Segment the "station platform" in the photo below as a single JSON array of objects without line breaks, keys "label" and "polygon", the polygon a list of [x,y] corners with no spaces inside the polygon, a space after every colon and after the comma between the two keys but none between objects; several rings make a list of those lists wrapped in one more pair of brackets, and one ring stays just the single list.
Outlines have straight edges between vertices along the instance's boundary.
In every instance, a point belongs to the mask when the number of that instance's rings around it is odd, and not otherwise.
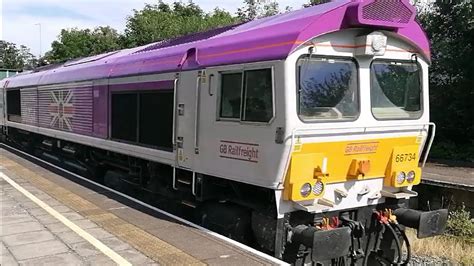
[{"label": "station platform", "polygon": [[39,166],[0,147],[0,240],[0,265],[7,265],[227,265],[278,265],[284,263],[272,257],[184,222],[159,212],[143,211],[130,204],[125,204],[111,196],[111,192],[105,189],[90,189]]},{"label": "station platform", "polygon": [[466,165],[468,164],[461,165],[453,163],[440,161],[442,162],[437,162],[427,163],[422,173],[422,183],[428,184],[450,188],[462,189],[470,192],[474,192],[474,169],[473,165]]}]

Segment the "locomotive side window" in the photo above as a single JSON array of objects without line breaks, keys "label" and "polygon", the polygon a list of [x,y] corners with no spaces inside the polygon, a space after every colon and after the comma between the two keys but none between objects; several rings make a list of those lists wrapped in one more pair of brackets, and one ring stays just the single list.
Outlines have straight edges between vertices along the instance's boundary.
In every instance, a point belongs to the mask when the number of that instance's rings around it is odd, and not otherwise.
[{"label": "locomotive side window", "polygon": [[224,120],[231,120],[251,122],[269,122],[273,116],[273,101],[272,68],[249,70],[236,73],[225,73],[221,74],[221,87],[220,108],[219,117]]},{"label": "locomotive side window", "polygon": [[220,117],[228,119],[240,119],[241,101],[242,93],[241,89],[242,85],[242,73],[230,73],[226,74],[222,74],[221,79],[221,96]]},{"label": "locomotive side window", "polygon": [[138,95],[135,93],[122,93],[118,94],[112,94],[112,128],[111,135],[113,139],[123,140],[132,142],[136,142],[138,138],[138,133],[137,128],[138,122],[137,117]]},{"label": "locomotive side window", "polygon": [[305,55],[299,59],[297,65],[299,74],[298,95],[299,100],[298,105],[298,116],[304,121],[312,121],[339,120],[343,121],[354,120],[358,117],[359,113],[358,86],[358,78],[357,67],[355,61],[350,59],[334,58],[318,58],[314,56]]},{"label": "locomotive side window", "polygon": [[273,106],[272,83],[272,73],[271,69],[263,69],[261,70],[257,70],[245,71],[245,83],[244,87],[245,93],[243,120],[245,121],[262,122],[268,122],[273,116]]},{"label": "locomotive side window", "polygon": [[10,121],[17,122],[21,122],[21,101],[20,90],[9,90],[11,91],[7,91],[7,110],[8,120]]},{"label": "locomotive side window", "polygon": [[172,149],[172,138],[173,116],[173,91],[167,91],[162,91],[147,93],[141,93],[139,103],[139,143],[149,146],[165,149]]},{"label": "locomotive side window", "polygon": [[371,67],[371,96],[372,112],[375,118],[383,120],[390,119],[417,119],[421,117],[422,113],[422,100],[421,77],[420,67],[414,62],[402,62],[374,61]]},{"label": "locomotive side window", "polygon": [[172,150],[173,110],[173,90],[155,90],[157,91],[138,92],[116,93],[112,93],[111,136],[112,139],[128,142],[165,150]]}]

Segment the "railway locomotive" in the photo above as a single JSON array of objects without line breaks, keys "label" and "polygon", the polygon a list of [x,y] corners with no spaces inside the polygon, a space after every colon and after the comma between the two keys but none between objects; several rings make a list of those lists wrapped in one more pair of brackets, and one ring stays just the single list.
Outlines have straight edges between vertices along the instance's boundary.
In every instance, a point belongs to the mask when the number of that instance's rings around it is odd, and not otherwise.
[{"label": "railway locomotive", "polygon": [[[97,181],[146,196],[147,200],[173,205],[182,213],[206,227],[253,246],[294,264],[351,265],[406,264],[410,258],[409,242],[404,232],[406,226],[418,229],[418,237],[429,237],[443,232],[447,217],[447,210],[420,212],[408,208],[408,200],[418,194],[411,189],[421,181],[421,172],[434,137],[435,125],[429,122],[428,69],[430,62],[430,45],[425,33],[415,18],[415,8],[407,1],[341,0],[283,14],[147,45],[74,60],[22,74],[1,81],[0,100],[0,121],[3,141]],[[407,256],[403,256],[404,245],[408,250]]]}]

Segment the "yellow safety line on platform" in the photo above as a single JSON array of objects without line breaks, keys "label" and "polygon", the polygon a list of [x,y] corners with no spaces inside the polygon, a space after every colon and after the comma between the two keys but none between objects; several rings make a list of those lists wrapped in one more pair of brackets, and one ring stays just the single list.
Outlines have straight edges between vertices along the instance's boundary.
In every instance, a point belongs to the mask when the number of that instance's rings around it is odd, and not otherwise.
[{"label": "yellow safety line on platform", "polygon": [[125,259],[107,246],[75,224],[62,215],[51,207],[36,197],[18,184],[2,172],[0,172],[0,177],[10,184],[12,186],[46,211],[61,222],[90,243],[99,250],[106,255],[115,262],[120,265],[133,265]]}]

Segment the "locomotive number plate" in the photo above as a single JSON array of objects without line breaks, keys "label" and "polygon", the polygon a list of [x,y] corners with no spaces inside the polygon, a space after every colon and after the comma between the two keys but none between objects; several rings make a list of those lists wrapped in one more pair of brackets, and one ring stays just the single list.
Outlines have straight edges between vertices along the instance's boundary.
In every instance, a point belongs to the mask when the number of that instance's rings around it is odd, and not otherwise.
[{"label": "locomotive number plate", "polygon": [[417,155],[416,157],[416,153],[400,153],[395,155],[395,162],[399,163],[406,162],[416,161]]},{"label": "locomotive number plate", "polygon": [[411,145],[407,146],[402,146],[394,147],[392,155],[392,164],[398,165],[396,166],[398,167],[411,167],[411,168],[416,166],[419,158],[418,157],[418,148],[420,148],[416,145]]}]

